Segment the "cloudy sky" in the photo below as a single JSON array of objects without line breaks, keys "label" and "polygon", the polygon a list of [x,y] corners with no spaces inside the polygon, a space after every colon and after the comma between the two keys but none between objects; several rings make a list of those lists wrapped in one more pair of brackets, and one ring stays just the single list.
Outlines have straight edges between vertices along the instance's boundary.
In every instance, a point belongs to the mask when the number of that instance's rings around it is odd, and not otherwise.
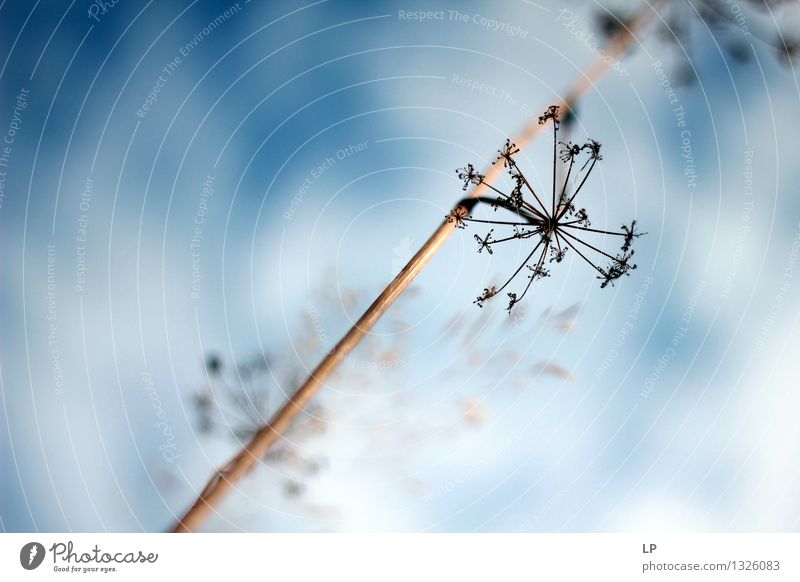
[{"label": "cloudy sky", "polygon": [[[280,404],[429,236],[463,193],[454,170],[468,163],[487,168],[503,144],[559,98],[602,48],[601,23],[634,3],[478,2],[195,2],[177,3],[1,3],[0,76],[2,291],[0,527],[7,531],[162,531],[188,507],[211,473],[237,451],[243,437]],[[800,96],[796,72],[774,49],[775,22],[790,22],[793,15],[723,7],[721,23],[697,18],[697,4],[673,0],[579,103],[568,139],[601,141],[603,158],[580,194],[595,227],[615,229],[634,218],[647,235],[636,241],[636,271],[606,289],[575,253],[551,269],[509,318],[500,296],[481,310],[473,302],[483,289],[508,277],[530,251],[521,240],[478,255],[474,224],[454,235],[320,395],[282,450],[245,480],[205,526],[217,531],[613,531],[655,529],[698,531],[795,531],[800,524],[800,427],[798,298],[800,242],[796,121]],[[517,161],[531,181],[550,189],[552,146],[543,138],[521,152]],[[211,354],[223,363],[216,375],[203,366]]]}]

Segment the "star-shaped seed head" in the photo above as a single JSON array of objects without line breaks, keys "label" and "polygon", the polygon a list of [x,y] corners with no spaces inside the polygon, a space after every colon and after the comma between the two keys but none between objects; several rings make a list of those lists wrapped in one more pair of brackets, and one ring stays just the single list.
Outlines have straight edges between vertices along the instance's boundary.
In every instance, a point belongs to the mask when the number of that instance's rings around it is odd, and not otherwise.
[{"label": "star-shaped seed head", "polygon": [[[458,228],[465,228],[470,222],[489,223],[498,228],[512,228],[508,236],[494,237],[494,227],[484,236],[474,235],[480,254],[485,250],[493,255],[495,245],[514,240],[530,240],[530,250],[522,263],[501,286],[485,288],[483,292],[474,302],[480,307],[487,301],[505,290],[523,272],[527,281],[521,291],[507,291],[509,312],[526,296],[534,280],[551,276],[549,270],[544,267],[545,259],[549,257],[549,262],[561,263],[570,250],[597,272],[603,289],[634,269],[636,265],[632,263],[634,239],[644,235],[637,228],[635,220],[622,227],[622,232],[609,231],[592,228],[586,208],[576,209],[574,201],[585,185],[596,164],[602,159],[600,142],[590,139],[581,145],[570,142],[558,142],[559,118],[559,106],[550,106],[539,118],[539,124],[553,123],[553,180],[549,198],[529,181],[516,162],[515,155],[520,149],[509,139],[499,151],[496,163],[501,161],[514,186],[507,193],[486,182],[484,176],[477,173],[471,163],[459,170],[458,175],[464,182],[464,189],[470,184],[483,184],[495,192],[497,196],[478,200],[491,203],[495,211],[502,209],[512,214],[508,220],[475,218],[470,213],[452,214],[447,219]],[[621,253],[612,254],[603,249],[602,239],[615,236],[622,238]],[[564,179],[557,183],[558,163],[562,164]],[[606,267],[598,266],[603,257],[609,261]]]}]

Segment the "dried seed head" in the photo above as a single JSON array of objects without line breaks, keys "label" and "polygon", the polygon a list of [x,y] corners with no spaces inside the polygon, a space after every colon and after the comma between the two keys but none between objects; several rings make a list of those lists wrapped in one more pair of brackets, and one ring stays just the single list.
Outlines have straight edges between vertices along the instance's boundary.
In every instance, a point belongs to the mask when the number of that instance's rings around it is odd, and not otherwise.
[{"label": "dried seed head", "polygon": [[552,120],[554,124],[554,127],[558,128],[559,122],[559,113],[560,107],[556,105],[549,106],[545,111],[538,119],[540,125],[544,125],[548,120]]},{"label": "dried seed head", "polygon": [[[496,161],[502,161],[514,185],[510,192],[506,193],[489,184],[485,184],[496,193],[497,197],[480,200],[489,202],[496,211],[499,207],[513,214],[511,219],[478,219],[463,214],[455,216],[452,212],[448,220],[463,229],[470,222],[490,223],[496,227],[511,228],[510,235],[494,238],[494,227],[483,237],[476,234],[474,238],[479,244],[478,251],[493,254],[495,245],[512,240],[532,239],[532,249],[523,262],[502,286],[487,288],[474,302],[479,306],[506,289],[525,267],[530,271],[527,282],[521,292],[507,291],[509,312],[524,298],[535,280],[550,276],[544,265],[546,257],[551,262],[561,263],[569,249],[598,272],[602,289],[637,267],[631,263],[633,240],[644,234],[637,230],[635,220],[618,232],[593,229],[586,208],[575,209],[574,200],[584,187],[596,163],[602,160],[600,142],[589,138],[583,145],[558,142],[559,106],[550,106],[539,118],[540,124],[553,123],[553,180],[549,203],[525,176],[518,166],[514,156],[520,150],[509,139],[500,151]],[[621,254],[612,255],[601,249],[601,241],[592,241],[592,237],[622,236]],[[472,164],[459,171],[459,177],[465,180],[465,185],[473,183],[476,175]],[[562,183],[556,185],[557,165],[559,161],[565,165],[565,176]],[[604,269],[597,264],[604,257],[611,261]],[[480,176],[479,183],[483,183],[484,176]]]},{"label": "dried seed head", "polygon": [[478,253],[481,253],[484,249],[488,251],[489,254],[493,254],[493,251],[491,247],[494,241],[490,238],[493,231],[492,228],[483,239],[478,234],[474,235],[475,240],[479,243]]},{"label": "dried seed head", "polygon": [[513,156],[520,151],[516,144],[507,139],[505,144],[498,152],[498,156],[496,161],[503,161],[504,167],[511,169],[515,166]]},{"label": "dried seed head", "polygon": [[477,172],[472,164],[468,164],[465,168],[460,168],[456,170],[458,178],[464,182],[462,190],[466,190],[470,184],[479,184],[484,180],[484,176]]},{"label": "dried seed head", "polygon": [[488,300],[495,296],[498,292],[495,286],[488,288],[484,288],[483,294],[478,297],[473,303],[477,304],[481,308],[483,307],[483,303]]},{"label": "dried seed head", "polygon": [[450,211],[446,218],[449,224],[453,224],[455,228],[462,229],[466,228],[466,224],[465,219],[468,218],[468,213],[464,207],[460,206]]}]

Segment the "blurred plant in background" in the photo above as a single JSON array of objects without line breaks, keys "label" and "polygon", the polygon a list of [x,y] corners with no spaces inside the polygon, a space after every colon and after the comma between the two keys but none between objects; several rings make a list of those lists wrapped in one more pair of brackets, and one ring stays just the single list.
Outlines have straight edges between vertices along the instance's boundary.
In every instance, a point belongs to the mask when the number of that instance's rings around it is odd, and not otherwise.
[{"label": "blurred plant in background", "polygon": [[[431,393],[422,385],[413,385],[409,367],[416,357],[409,348],[414,331],[409,331],[406,315],[407,304],[424,291],[415,285],[395,305],[385,321],[389,331],[371,335],[345,362],[331,379],[331,390],[322,391],[275,446],[264,457],[258,483],[276,493],[297,514],[323,521],[327,530],[346,517],[337,499],[317,498],[313,487],[336,470],[337,461],[330,454],[340,439],[355,436],[357,461],[384,475],[385,482],[395,484],[399,494],[418,500],[430,496],[436,487],[412,476],[416,457],[433,446],[450,448],[491,422],[492,396],[499,372],[510,366],[520,366],[530,372],[509,379],[502,391],[527,389],[532,381],[572,381],[572,372],[555,362],[538,360],[530,365],[520,364],[521,355],[511,342],[495,350],[487,340],[489,328],[507,328],[515,334],[548,333],[566,334],[576,329],[579,304],[563,309],[543,308],[538,318],[529,318],[522,309],[515,310],[514,318],[497,318],[498,305],[477,313],[466,307],[439,330],[437,336],[450,338],[446,349],[456,353],[430,378],[430,382],[451,387],[446,400],[431,408],[424,404]],[[240,446],[254,435],[287,400],[292,390],[308,374],[305,361],[312,361],[329,348],[318,317],[326,313],[325,328],[347,325],[338,295],[320,289],[320,309],[306,309],[292,349],[257,355],[234,362],[217,353],[208,353],[204,365],[208,382],[188,393],[196,432],[208,441]],[[352,308],[367,294],[345,289],[341,295]],[[475,386],[486,386],[484,394],[475,391]],[[486,355],[490,347],[495,351],[490,361]],[[242,508],[246,513],[257,509]]]},{"label": "blurred plant in background", "polygon": [[[796,58],[800,47],[800,4],[795,0],[673,0],[665,3],[663,18],[654,30],[654,35],[666,43],[677,57],[675,79],[679,83],[694,83],[697,77],[696,73],[697,45],[695,28],[702,27],[709,30],[726,58],[733,62],[746,63],[754,57],[751,46],[753,38],[770,46],[779,60],[788,65]],[[633,17],[634,10],[626,2],[618,5],[607,6],[595,12],[595,26],[605,38],[610,38]]]}]

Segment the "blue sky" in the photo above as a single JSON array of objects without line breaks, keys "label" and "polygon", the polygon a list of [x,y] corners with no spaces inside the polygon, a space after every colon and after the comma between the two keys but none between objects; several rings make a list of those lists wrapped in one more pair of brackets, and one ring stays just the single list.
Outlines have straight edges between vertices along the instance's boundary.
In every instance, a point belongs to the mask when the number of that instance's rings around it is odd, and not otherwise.
[{"label": "blue sky", "polygon": [[[0,216],[4,269],[0,299],[3,315],[0,519],[5,531],[161,531],[186,507],[212,471],[237,450],[236,437],[200,435],[190,398],[208,380],[201,363],[210,351],[231,363],[266,352],[275,363],[263,381],[278,401],[363,311],[463,194],[453,170],[469,162],[485,168],[503,142],[559,96],[594,54],[570,29],[589,34],[604,3],[569,4],[578,18],[569,30],[559,3],[360,3],[332,0],[314,3],[119,3],[92,19],[90,3],[5,3],[2,12],[0,133],[8,134],[20,90],[27,95],[10,152]],[[637,271],[605,290],[575,256],[558,265],[524,303],[524,318],[512,323],[499,304],[480,310],[471,301],[528,253],[522,245],[478,255],[471,227],[453,236],[342,373],[319,396],[328,428],[323,436],[291,443],[301,457],[325,460],[312,476],[284,464],[260,468],[207,524],[212,531],[561,531],[628,530],[795,531],[800,520],[797,409],[797,237],[800,232],[794,126],[800,94],[795,73],[756,38],[744,37],[752,57],[742,64],[720,50],[719,34],[694,23],[690,45],[673,46],[649,34],[580,103],[572,139],[602,141],[604,158],[581,196],[596,225],[613,227],[634,217],[648,234],[636,243]],[[543,139],[521,153],[520,164],[537,183],[549,184],[550,153]],[[678,82],[685,48],[698,80],[689,85]],[[441,19],[409,20],[400,11],[441,11]],[[687,148],[687,139],[696,179],[687,178]],[[287,484],[300,482],[300,496],[286,496]]]}]

